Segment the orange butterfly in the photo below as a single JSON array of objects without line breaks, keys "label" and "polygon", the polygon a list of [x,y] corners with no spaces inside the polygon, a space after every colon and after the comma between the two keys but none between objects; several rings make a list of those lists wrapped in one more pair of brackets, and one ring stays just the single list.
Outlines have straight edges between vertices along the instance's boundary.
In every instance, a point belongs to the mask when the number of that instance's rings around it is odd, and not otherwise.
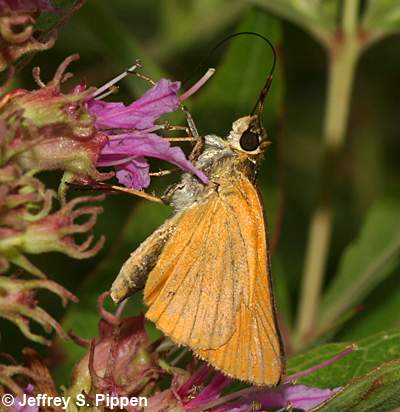
[{"label": "orange butterfly", "polygon": [[257,103],[257,114],[240,118],[233,123],[231,131],[225,140],[213,134],[204,137],[205,146],[195,165],[209,176],[210,184],[204,185],[191,175],[185,174],[173,191],[171,202],[175,209],[175,214],[141,244],[126,261],[112,286],[111,295],[115,302],[119,302],[144,286],[144,301],[148,308],[146,317],[177,344],[188,346],[196,355],[229,376],[258,385],[274,385],[280,382],[285,366],[283,350],[276,315],[271,283],[270,263],[262,203],[254,185],[257,167],[268,144],[265,131],[261,124],[261,115],[264,99],[270,86],[272,71]]}]

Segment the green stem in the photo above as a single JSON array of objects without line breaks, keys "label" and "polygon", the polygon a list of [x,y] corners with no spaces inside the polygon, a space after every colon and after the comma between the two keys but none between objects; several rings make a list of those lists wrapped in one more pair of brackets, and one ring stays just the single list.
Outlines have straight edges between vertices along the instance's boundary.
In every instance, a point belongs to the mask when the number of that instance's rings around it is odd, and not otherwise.
[{"label": "green stem", "polygon": [[359,0],[346,0],[344,4],[342,24],[339,34],[335,33],[328,49],[329,55],[329,71],[324,130],[325,155],[321,179],[321,188],[317,206],[311,219],[299,305],[298,320],[295,339],[298,349],[308,344],[313,338],[313,329],[316,323],[317,314],[329,250],[332,227],[334,176],[339,154],[345,140],[350,106],[351,95],[356,66],[361,49],[357,34],[357,21],[359,6]]}]

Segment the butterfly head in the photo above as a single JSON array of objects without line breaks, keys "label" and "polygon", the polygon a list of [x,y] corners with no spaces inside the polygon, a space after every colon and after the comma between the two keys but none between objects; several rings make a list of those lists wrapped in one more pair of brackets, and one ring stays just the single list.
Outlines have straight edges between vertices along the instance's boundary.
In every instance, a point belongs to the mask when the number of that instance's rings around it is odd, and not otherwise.
[{"label": "butterfly head", "polygon": [[267,140],[267,135],[265,130],[262,126],[258,115],[248,116],[242,117],[233,122],[232,129],[227,138],[229,146],[236,152],[244,154],[250,157],[256,156],[262,154],[271,142]]}]

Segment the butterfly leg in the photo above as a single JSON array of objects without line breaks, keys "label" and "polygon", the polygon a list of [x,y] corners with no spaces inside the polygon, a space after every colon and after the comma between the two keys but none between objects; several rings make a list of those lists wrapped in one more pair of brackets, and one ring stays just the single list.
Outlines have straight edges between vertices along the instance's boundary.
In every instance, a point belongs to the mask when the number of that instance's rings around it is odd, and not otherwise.
[{"label": "butterfly leg", "polygon": [[175,192],[183,187],[181,183],[180,185],[179,183],[168,187],[165,192],[161,197],[163,203],[167,205],[169,205],[172,199]]},{"label": "butterfly leg", "polygon": [[159,197],[141,190],[134,189],[121,186],[108,184],[106,183],[93,181],[92,183],[82,185],[78,184],[68,183],[68,186],[74,187],[78,190],[100,190],[106,192],[114,192],[125,193],[146,199],[147,200],[152,201],[158,203],[164,203],[164,201]]},{"label": "butterfly leg", "polygon": [[164,201],[159,197],[141,190],[137,190],[132,188],[128,188],[120,186],[114,185],[110,185],[110,189],[113,191],[125,193],[136,196],[141,197],[147,200],[157,203],[164,203]]},{"label": "butterfly leg", "polygon": [[181,108],[185,115],[188,126],[190,133],[190,135],[194,138],[195,144],[190,155],[189,156],[189,160],[193,162],[194,161],[196,161],[199,156],[202,152],[204,147],[204,141],[203,137],[199,134],[195,123],[190,113],[184,105],[181,105]]},{"label": "butterfly leg", "polygon": [[151,172],[148,174],[152,177],[161,177],[169,175],[175,173],[179,171],[179,169],[175,168],[173,169],[160,170],[157,172]]}]

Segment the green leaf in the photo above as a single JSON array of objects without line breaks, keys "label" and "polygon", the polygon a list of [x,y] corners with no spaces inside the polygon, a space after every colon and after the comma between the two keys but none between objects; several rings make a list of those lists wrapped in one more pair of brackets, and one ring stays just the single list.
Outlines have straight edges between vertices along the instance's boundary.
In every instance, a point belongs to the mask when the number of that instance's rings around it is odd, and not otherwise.
[{"label": "green leaf", "polygon": [[379,366],[367,374],[356,379],[347,385],[330,400],[323,404],[316,407],[312,411],[332,412],[336,411],[344,412],[348,411],[355,412],[377,412],[392,411],[400,406],[400,360],[398,359]]},{"label": "green leaf", "polygon": [[318,334],[328,331],[337,320],[350,308],[358,303],[380,282],[393,272],[400,260],[400,231],[399,200],[385,199],[373,206],[367,216],[365,224],[360,235],[346,250],[341,261],[338,273],[334,279],[323,297],[319,313]]},{"label": "green leaf", "polygon": [[307,31],[323,44],[328,42],[330,32],[334,30],[336,23],[336,19],[338,11],[338,2],[335,0],[326,0],[322,1],[318,0],[252,0],[251,3],[264,8],[277,15],[292,22]]},{"label": "green leaf", "polygon": [[[364,374],[383,363],[400,358],[400,329],[396,329],[391,331],[382,332],[361,340],[354,342],[358,349],[336,362],[315,372],[309,376],[299,379],[299,382],[307,385],[325,388],[332,388],[342,386],[346,384],[351,380]],[[319,364],[336,355],[347,347],[353,343],[338,343],[326,344],[294,357],[288,361],[288,366],[287,375],[299,372]]]},{"label": "green leaf", "polygon": [[[222,60],[216,67],[216,73],[204,90],[200,94],[195,103],[195,118],[199,120],[199,124],[207,124],[206,133],[218,133],[224,137],[230,129],[231,123],[239,117],[249,114],[254,106],[272,65],[273,54],[268,45],[261,39],[254,36],[244,35],[232,39],[228,42],[221,46],[220,50],[227,48]],[[254,31],[268,38],[275,46],[279,46],[281,39],[281,27],[279,21],[267,14],[255,9],[249,9],[245,14],[242,21],[235,31]],[[265,115],[267,126],[270,118],[276,120],[282,101],[282,90],[283,84],[280,74],[280,66],[278,61],[270,93],[267,97]],[[222,124],[221,119],[230,119],[228,124]]]},{"label": "green leaf", "polygon": [[215,42],[215,38],[222,29],[235,21],[246,6],[245,2],[238,0],[204,0],[200,2],[196,0],[188,0],[184,2],[177,0],[168,0],[170,1],[160,3],[162,19],[162,33],[152,45],[152,51],[158,56],[163,59],[170,59],[176,56],[184,50],[194,47],[199,43],[199,39],[211,39]]},{"label": "green leaf", "polygon": [[400,31],[400,4],[398,0],[369,0],[362,22],[362,27],[366,30],[391,33]]}]

